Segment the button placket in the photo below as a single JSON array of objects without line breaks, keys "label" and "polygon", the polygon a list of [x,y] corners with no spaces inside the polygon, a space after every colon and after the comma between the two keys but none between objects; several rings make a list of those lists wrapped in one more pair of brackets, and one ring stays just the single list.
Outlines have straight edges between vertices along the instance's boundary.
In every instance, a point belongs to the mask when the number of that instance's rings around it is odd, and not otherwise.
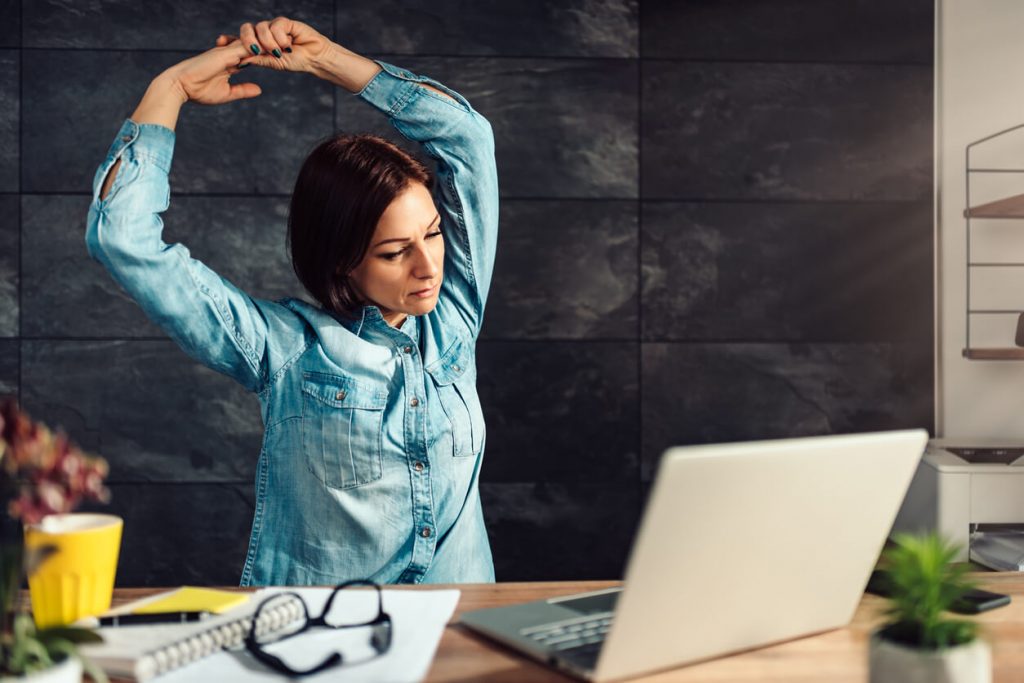
[{"label": "button placket", "polygon": [[410,408],[406,414],[406,437],[410,453],[415,459],[409,458],[409,466],[415,475],[412,484],[415,538],[414,549],[410,567],[420,572],[419,577],[430,566],[435,543],[432,523],[434,514],[429,487],[426,438],[428,431],[427,396],[419,395],[426,389],[417,387],[425,379],[421,354],[417,352],[417,347],[406,339],[396,340],[395,349],[406,378],[407,404]]}]

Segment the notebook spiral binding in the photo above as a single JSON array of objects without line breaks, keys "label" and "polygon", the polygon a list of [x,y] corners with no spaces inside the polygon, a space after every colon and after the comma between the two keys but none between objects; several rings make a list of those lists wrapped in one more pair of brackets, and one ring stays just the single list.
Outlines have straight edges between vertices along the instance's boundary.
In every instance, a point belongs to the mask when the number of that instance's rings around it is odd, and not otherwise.
[{"label": "notebook spiral binding", "polygon": [[[251,616],[244,616],[230,622],[219,624],[148,653],[139,661],[137,671],[139,680],[144,680],[178,668],[219,650],[239,647],[243,642],[252,625]],[[261,614],[256,627],[257,636],[272,633],[285,627],[302,617],[305,613],[305,608],[297,596],[289,596],[286,600]]]}]

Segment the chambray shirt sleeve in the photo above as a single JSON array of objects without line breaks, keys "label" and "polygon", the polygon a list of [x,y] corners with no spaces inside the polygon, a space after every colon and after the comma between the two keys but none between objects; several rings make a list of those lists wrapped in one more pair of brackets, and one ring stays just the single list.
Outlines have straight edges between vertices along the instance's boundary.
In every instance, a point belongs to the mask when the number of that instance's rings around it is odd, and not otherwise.
[{"label": "chambray shirt sleeve", "polygon": [[[421,144],[427,153],[437,159],[438,174],[435,195],[441,205],[442,217],[448,218],[445,234],[445,269],[438,307],[451,306],[475,338],[479,334],[492,275],[498,234],[498,186],[493,133],[490,124],[463,96],[434,80],[378,60],[382,70],[356,95],[387,115],[391,123],[404,137]],[[450,95],[452,100],[421,85],[428,84]]]},{"label": "chambray shirt sleeve", "polygon": [[[258,391],[267,377],[267,366],[263,361],[268,328],[267,315],[274,316],[276,303],[256,301],[194,258],[183,244],[166,244],[162,239],[163,224],[160,214],[170,206],[169,178],[176,133],[157,124],[139,124],[129,119],[124,122],[105,159],[96,172],[87,223],[86,244],[90,255],[104,266],[124,290],[140,305],[144,312],[190,355],[204,364],[239,381],[250,390]],[[122,161],[106,198],[100,199],[101,187],[117,159]]]}]

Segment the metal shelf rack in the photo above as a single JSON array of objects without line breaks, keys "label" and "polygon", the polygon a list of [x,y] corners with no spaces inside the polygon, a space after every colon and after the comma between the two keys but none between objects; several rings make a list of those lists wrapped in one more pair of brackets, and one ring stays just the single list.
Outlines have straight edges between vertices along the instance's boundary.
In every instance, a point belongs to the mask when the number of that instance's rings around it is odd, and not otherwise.
[{"label": "metal shelf rack", "polygon": [[1024,219],[1024,193],[1014,195],[975,206],[971,205],[971,182],[973,174],[1024,174],[1024,168],[1009,168],[971,167],[971,152],[977,146],[1023,128],[1024,124],[1020,124],[977,140],[967,145],[965,151],[966,208],[963,213],[966,224],[966,247],[965,268],[966,284],[965,315],[966,321],[965,346],[962,352],[967,360],[1024,360],[1024,347],[1014,346],[991,348],[971,347],[971,328],[972,316],[983,315],[1015,315],[1019,318],[1024,314],[1024,310],[1012,309],[971,309],[971,280],[973,269],[1024,267],[1024,263],[1008,262],[971,262],[972,219]]}]

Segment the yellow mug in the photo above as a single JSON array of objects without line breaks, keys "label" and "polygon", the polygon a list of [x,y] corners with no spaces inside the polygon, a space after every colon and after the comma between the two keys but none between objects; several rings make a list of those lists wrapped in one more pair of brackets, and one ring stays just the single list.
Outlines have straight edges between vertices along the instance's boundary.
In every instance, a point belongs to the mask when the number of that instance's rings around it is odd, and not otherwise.
[{"label": "yellow mug", "polygon": [[48,515],[40,523],[25,526],[25,544],[27,549],[47,545],[54,545],[58,551],[46,559],[29,579],[30,598],[35,622],[40,628],[71,623],[79,618],[101,614],[110,608],[124,520],[114,515],[84,513]]}]

